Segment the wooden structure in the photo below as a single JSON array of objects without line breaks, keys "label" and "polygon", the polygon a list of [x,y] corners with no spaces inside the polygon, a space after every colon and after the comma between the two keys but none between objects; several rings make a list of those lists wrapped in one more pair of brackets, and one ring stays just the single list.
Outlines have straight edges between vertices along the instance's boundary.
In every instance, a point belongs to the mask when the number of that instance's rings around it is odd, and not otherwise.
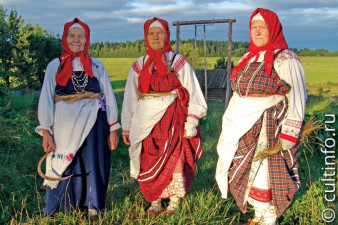
[{"label": "wooden structure", "polygon": [[196,46],[196,25],[204,25],[204,45],[205,67],[205,79],[204,77],[205,83],[204,87],[205,91],[205,98],[208,99],[208,95],[207,93],[208,87],[208,83],[206,64],[206,60],[205,39],[205,25],[208,24],[223,23],[227,23],[229,24],[228,37],[228,57],[227,74],[226,79],[227,77],[227,81],[225,104],[225,108],[227,108],[230,99],[232,94],[230,86],[231,64],[231,59],[232,31],[232,23],[236,22],[236,19],[218,19],[214,20],[208,20],[186,21],[181,21],[173,22],[173,26],[176,26],[176,52],[179,53],[180,28],[180,26],[185,25],[195,25],[195,48]]},{"label": "wooden structure", "polygon": [[[227,75],[227,69],[215,69],[213,70],[207,70],[207,87],[208,99],[211,100],[219,101],[223,101],[225,100],[227,84],[227,78],[226,73]],[[205,81],[204,70],[196,70],[195,72],[198,80],[200,84],[202,90],[205,89]]]}]

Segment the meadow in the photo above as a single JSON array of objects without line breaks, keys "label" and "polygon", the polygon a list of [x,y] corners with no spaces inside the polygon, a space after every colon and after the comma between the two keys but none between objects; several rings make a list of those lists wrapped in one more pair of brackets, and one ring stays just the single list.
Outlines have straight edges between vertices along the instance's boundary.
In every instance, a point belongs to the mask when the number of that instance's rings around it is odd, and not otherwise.
[{"label": "meadow", "polygon": [[[308,94],[318,95],[333,96],[338,96],[338,57],[300,57],[304,70],[306,77],[306,82],[307,86]],[[136,59],[137,58],[102,58],[100,59],[105,65],[112,82],[113,86],[115,92],[123,92],[126,78],[128,74],[130,68]],[[207,69],[213,69],[216,63],[217,57],[207,57]],[[239,62],[239,57],[233,57],[232,60],[235,66]]]},{"label": "meadow", "polygon": [[[191,188],[176,214],[168,217],[161,216],[150,218],[144,216],[145,211],[149,206],[139,189],[137,181],[129,177],[129,163],[128,148],[123,143],[121,137],[118,149],[112,152],[111,173],[106,203],[106,212],[99,217],[95,224],[242,224],[254,214],[250,208],[245,215],[240,212],[233,198],[222,199],[214,178],[217,159],[216,146],[221,129],[221,119],[224,112],[224,103],[208,101],[208,115],[201,120],[202,139],[204,154],[197,165],[196,176]],[[20,96],[7,91],[0,99],[0,224],[92,224],[83,213],[76,211],[69,213],[60,213],[51,217],[43,217],[45,195],[42,180],[37,174],[36,167],[39,160],[44,154],[41,145],[41,138],[33,130],[38,123],[37,118],[38,95],[27,91]],[[326,207],[337,211],[338,207],[337,200],[331,203],[324,200],[325,191],[324,184],[320,179],[324,176],[322,168],[325,164],[324,154],[320,152],[321,143],[316,141],[309,144],[309,148],[303,147],[300,152],[299,169],[302,185],[292,204],[278,221],[278,224],[325,224],[321,217],[321,213]],[[307,87],[309,95],[306,107],[306,122],[312,115],[320,120],[325,121],[325,113],[338,114],[337,106],[338,58],[323,58],[309,57],[301,58],[306,73]],[[135,59],[115,58],[113,59],[101,59],[106,67],[116,94],[119,110],[122,105],[124,86],[129,69]],[[328,133],[320,129],[317,134],[322,140],[328,137]],[[216,62],[216,58],[208,59],[209,64]],[[337,160],[334,167],[337,172],[338,165]],[[335,188],[338,184],[336,179]]]}]

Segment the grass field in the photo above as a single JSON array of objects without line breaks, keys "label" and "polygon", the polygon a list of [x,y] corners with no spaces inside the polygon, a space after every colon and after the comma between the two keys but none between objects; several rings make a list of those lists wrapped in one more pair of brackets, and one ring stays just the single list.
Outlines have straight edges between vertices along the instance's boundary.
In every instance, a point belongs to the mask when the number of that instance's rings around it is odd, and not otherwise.
[{"label": "grass field", "polygon": [[[308,94],[331,96],[338,96],[338,57],[301,57],[301,61],[304,68],[306,79]],[[127,78],[129,70],[136,58],[99,58],[104,64],[107,70],[109,75],[112,82],[113,87],[116,92],[123,92],[126,78]],[[216,63],[217,57],[208,57],[207,59],[208,69],[212,69]],[[237,56],[232,59],[235,65],[238,63],[239,59]]]},{"label": "grass field", "polygon": [[[221,199],[214,177],[217,159],[216,147],[221,128],[221,121],[224,110],[224,103],[208,101],[208,115],[201,120],[202,146],[204,153],[197,165],[196,176],[191,188],[183,202],[181,207],[175,215],[168,217],[161,216],[150,218],[144,216],[145,211],[149,206],[142,195],[136,180],[129,177],[129,164],[128,147],[124,145],[121,138],[118,149],[112,152],[111,173],[106,203],[106,211],[95,224],[140,224],[144,225],[163,224],[233,224],[237,225],[242,224],[252,216],[253,211],[249,208],[247,214],[241,214],[232,196],[228,200]],[[58,214],[52,217],[43,217],[45,194],[45,189],[42,185],[42,179],[37,175],[36,166],[40,158],[44,155],[41,145],[41,138],[33,131],[37,123],[37,110],[38,96],[28,92],[23,95],[13,95],[9,94],[0,97],[0,220],[0,224],[94,224],[86,219],[85,214],[78,211]],[[337,200],[331,203],[324,200],[325,192],[324,183],[319,179],[323,178],[323,168],[325,164],[325,155],[320,152],[320,142],[310,143],[310,149],[302,148],[300,154],[299,169],[302,185],[296,195],[292,204],[278,221],[278,225],[302,225],[325,224],[321,217],[321,212],[326,208],[330,208],[337,212],[338,208]],[[120,112],[123,99],[124,84],[130,67],[135,59],[102,59],[108,71],[115,91]],[[313,115],[318,119],[324,121],[326,113],[338,115],[337,96],[328,96],[331,91],[327,93],[322,91],[320,95],[310,95],[306,105],[306,121]],[[322,82],[326,88],[333,88],[325,84],[329,82],[337,82],[337,80],[331,81],[323,78],[314,81]],[[330,137],[323,129],[316,134],[322,139]],[[338,164],[336,159],[335,165],[330,167],[338,173]],[[337,178],[335,184],[336,189],[338,185]],[[333,127],[337,128],[337,121]],[[118,135],[122,136],[120,129]]]}]

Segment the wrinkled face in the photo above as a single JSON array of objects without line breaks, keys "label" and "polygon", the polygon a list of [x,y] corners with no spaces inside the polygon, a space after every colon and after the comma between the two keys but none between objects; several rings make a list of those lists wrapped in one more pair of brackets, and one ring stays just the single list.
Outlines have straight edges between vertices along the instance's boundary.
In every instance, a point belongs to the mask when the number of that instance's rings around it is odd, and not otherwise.
[{"label": "wrinkled face", "polygon": [[153,50],[158,50],[164,47],[166,39],[166,34],[164,30],[162,28],[158,27],[150,27],[147,34],[147,39],[150,46]]},{"label": "wrinkled face", "polygon": [[267,44],[268,42],[269,37],[269,33],[268,28],[265,22],[260,20],[253,20],[251,23],[251,27],[250,34],[253,42],[257,47],[261,47]]},{"label": "wrinkled face", "polygon": [[67,34],[67,42],[71,51],[75,53],[79,53],[79,52],[83,51],[86,43],[86,38],[85,33],[82,29],[77,27],[74,27],[70,29]]}]

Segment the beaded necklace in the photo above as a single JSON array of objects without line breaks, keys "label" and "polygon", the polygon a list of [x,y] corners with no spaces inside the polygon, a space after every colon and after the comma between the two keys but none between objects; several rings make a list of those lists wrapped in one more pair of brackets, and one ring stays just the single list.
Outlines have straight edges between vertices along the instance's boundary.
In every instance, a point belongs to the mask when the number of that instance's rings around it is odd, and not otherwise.
[{"label": "beaded necklace", "polygon": [[[248,97],[249,88],[253,80],[253,79],[259,71],[264,64],[264,61],[262,61],[255,71],[254,71],[250,77],[250,79],[247,85],[245,96],[246,97]],[[242,77],[248,69],[250,67],[248,66],[252,63],[247,63],[246,67],[245,68],[241,74],[240,75],[237,81],[237,87],[238,93],[240,97],[244,97],[243,96],[241,93],[239,85],[240,81]]]},{"label": "beaded necklace", "polygon": [[77,74],[73,72],[72,76],[71,77],[72,83],[74,88],[77,93],[83,93],[88,83],[88,74],[83,71],[78,75],[75,75]]}]

